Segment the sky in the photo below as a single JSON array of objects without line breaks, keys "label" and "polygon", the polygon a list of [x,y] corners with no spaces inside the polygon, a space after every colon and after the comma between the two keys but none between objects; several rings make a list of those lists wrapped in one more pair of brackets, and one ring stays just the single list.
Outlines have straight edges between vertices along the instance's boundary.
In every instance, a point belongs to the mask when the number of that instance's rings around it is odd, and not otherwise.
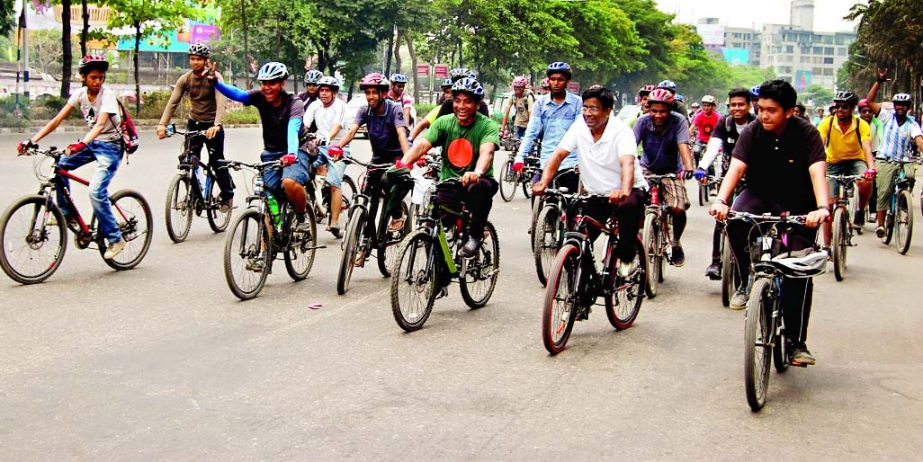
[{"label": "sky", "polygon": [[[677,15],[679,22],[696,24],[699,17],[718,17],[722,25],[737,27],[760,27],[762,23],[781,24],[789,24],[790,0],[655,0],[660,10]],[[843,19],[853,4],[860,0],[815,0],[814,17],[814,30],[824,32],[850,31],[856,25]]]}]

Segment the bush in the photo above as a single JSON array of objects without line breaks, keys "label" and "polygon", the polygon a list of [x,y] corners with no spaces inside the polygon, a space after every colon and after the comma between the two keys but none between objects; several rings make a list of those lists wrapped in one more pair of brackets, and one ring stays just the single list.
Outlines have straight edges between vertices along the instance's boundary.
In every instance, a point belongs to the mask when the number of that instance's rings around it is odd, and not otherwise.
[{"label": "bush", "polygon": [[258,111],[252,107],[244,107],[236,110],[227,112],[224,117],[223,122],[226,125],[258,124],[260,123],[260,116]]},{"label": "bush", "polygon": [[435,104],[421,103],[415,103],[414,106],[416,110],[418,120],[424,117],[436,106]]}]

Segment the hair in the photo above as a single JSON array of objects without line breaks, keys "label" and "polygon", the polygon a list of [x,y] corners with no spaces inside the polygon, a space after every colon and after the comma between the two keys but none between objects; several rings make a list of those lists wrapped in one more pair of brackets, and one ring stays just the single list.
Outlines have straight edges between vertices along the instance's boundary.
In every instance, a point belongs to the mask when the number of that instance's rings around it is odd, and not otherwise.
[{"label": "hair", "polygon": [[794,106],[803,114],[807,113],[806,112],[806,108],[803,104],[799,103],[798,103]]},{"label": "hair", "polygon": [[728,93],[728,99],[739,97],[743,97],[749,103],[751,99],[750,90],[739,87],[731,89]]},{"label": "hair", "polygon": [[583,92],[582,99],[585,101],[592,98],[597,98],[601,102],[604,109],[612,109],[614,105],[614,98],[610,90],[600,85],[594,85]]},{"label": "hair", "polygon": [[788,110],[794,108],[797,101],[797,93],[790,83],[779,79],[766,81],[760,86],[759,98],[771,99],[777,102],[783,109]]}]

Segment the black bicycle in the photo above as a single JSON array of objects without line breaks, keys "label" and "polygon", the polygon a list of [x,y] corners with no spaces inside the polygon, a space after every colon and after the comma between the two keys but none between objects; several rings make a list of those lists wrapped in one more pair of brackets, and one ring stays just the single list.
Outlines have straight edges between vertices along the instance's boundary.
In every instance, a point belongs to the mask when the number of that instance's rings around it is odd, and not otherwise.
[{"label": "black bicycle", "polygon": [[[171,124],[166,133],[167,138],[178,134],[184,136],[183,150],[179,158],[178,171],[168,186],[165,204],[165,222],[168,235],[173,242],[178,243],[183,242],[188,237],[191,227],[193,216],[201,216],[204,212],[210,227],[216,234],[225,231],[230,221],[232,212],[230,208],[222,213],[221,208],[221,201],[216,183],[216,173],[210,165],[201,162],[198,153],[192,152],[190,146],[195,138],[206,137],[206,131],[181,131]],[[213,155],[210,147],[209,156]]]},{"label": "black bicycle", "polygon": [[857,245],[852,241],[855,228],[852,224],[850,213],[850,207],[856,196],[856,182],[864,178],[862,175],[827,175],[828,180],[836,181],[839,185],[839,192],[834,206],[830,245],[832,255],[835,279],[841,282],[845,277],[847,266],[847,253],[848,247]]},{"label": "black bicycle", "polygon": [[553,264],[556,255],[564,240],[565,234],[569,229],[568,217],[565,212],[571,205],[568,201],[570,191],[559,186],[557,180],[565,175],[576,174],[576,167],[559,171],[549,189],[551,193],[540,197],[540,209],[534,216],[531,234],[533,257],[537,276],[542,286],[546,285],[549,272]]},{"label": "black bicycle", "polygon": [[[59,177],[64,177],[89,187],[89,181],[59,167],[58,162],[65,153],[54,146],[42,151],[35,145],[21,156],[44,156],[52,160],[50,166],[41,160],[35,163],[34,172],[41,185],[37,194],[21,197],[8,207],[0,220],[0,266],[11,279],[22,284],[33,284],[42,282],[51,276],[59,267],[65,255],[68,229],[74,233],[74,241],[77,249],[86,249],[95,245],[102,257],[107,249],[106,239],[99,233],[97,216],[93,215],[89,222],[85,221],[74,202],[69,189],[65,188],[61,191],[68,206],[76,215],[68,222],[55,201]],[[142,195],[135,191],[124,189],[110,195],[110,202],[123,239],[126,243],[125,249],[113,258],[103,260],[107,265],[116,270],[127,270],[135,267],[142,261],[149,249],[152,237],[152,215],[149,205]]]},{"label": "black bicycle", "polygon": [[[331,185],[327,182],[326,175],[314,174],[312,180],[308,186],[308,192],[315,215],[320,222],[326,221],[328,227],[339,227],[340,223],[333,223],[332,220],[333,215],[331,209]],[[349,211],[355,199],[358,190],[354,181],[349,175],[344,173],[340,187],[342,200],[341,211]],[[345,157],[342,160],[348,164],[352,163],[349,158]],[[344,215],[342,212],[338,221],[344,221]],[[348,224],[348,215],[346,215],[346,221]],[[318,190],[320,193],[318,198]]]},{"label": "black bicycle", "polygon": [[523,193],[526,198],[532,198],[531,183],[531,179],[537,172],[541,172],[539,155],[540,143],[536,142],[531,153],[525,156],[523,161],[524,167],[519,173],[512,169],[515,162],[516,151],[511,151],[502,165],[499,176],[500,180],[499,185],[500,195],[505,202],[509,202],[514,198],[517,188],[521,187]]},{"label": "black bicycle", "polygon": [[907,160],[886,162],[900,165],[900,170],[894,180],[894,192],[891,197],[890,204],[885,216],[885,234],[881,241],[888,246],[894,240],[899,253],[905,254],[910,250],[911,239],[913,228],[912,197],[911,193],[915,180],[906,174],[907,168],[913,168],[923,162],[920,158],[912,158]]}]

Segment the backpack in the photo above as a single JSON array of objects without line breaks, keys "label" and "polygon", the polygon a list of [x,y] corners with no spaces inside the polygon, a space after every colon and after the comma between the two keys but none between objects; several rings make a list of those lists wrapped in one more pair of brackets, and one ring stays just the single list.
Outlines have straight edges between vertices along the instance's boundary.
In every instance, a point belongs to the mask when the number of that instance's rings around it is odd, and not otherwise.
[{"label": "backpack", "polygon": [[117,103],[119,107],[121,120],[119,126],[115,126],[115,122],[110,119],[114,127],[121,137],[125,150],[128,154],[132,154],[136,152],[140,144],[140,140],[137,129],[130,116],[123,105],[122,102],[117,99]]},{"label": "backpack", "polygon": [[[830,141],[830,136],[832,132],[832,126],[836,121],[834,116],[827,116],[830,120],[830,124],[828,126],[828,130],[825,142],[825,149],[829,147]],[[860,150],[864,149],[862,148],[861,127],[861,119],[858,119],[856,126],[856,134],[860,149]],[[856,118],[855,116],[852,117]]]}]

